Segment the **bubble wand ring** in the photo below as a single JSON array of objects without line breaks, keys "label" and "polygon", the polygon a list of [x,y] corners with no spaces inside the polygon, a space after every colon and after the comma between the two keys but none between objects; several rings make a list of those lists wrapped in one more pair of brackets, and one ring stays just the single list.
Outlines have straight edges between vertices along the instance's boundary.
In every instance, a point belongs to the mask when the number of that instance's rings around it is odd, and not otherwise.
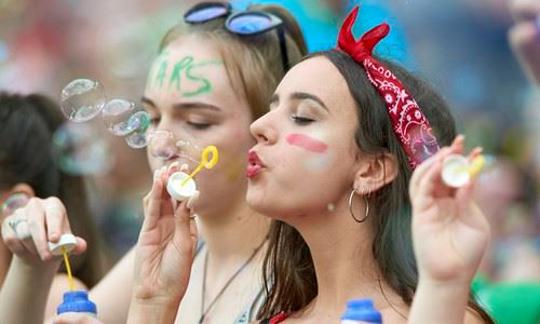
[{"label": "bubble wand ring", "polygon": [[204,168],[209,169],[213,168],[218,162],[219,158],[217,147],[210,145],[204,149],[201,155],[201,161],[196,169],[189,175],[183,172],[176,172],[171,175],[167,183],[167,191],[174,200],[183,201],[199,195],[199,191],[198,193],[193,177]]},{"label": "bubble wand ring", "polygon": [[[218,151],[216,146],[211,145],[206,147],[203,151],[201,155],[201,162],[193,172],[186,178],[182,181],[181,186],[183,186],[198,173],[204,168],[209,169],[213,168],[217,164],[219,157]],[[210,154],[211,158],[209,159]]]}]

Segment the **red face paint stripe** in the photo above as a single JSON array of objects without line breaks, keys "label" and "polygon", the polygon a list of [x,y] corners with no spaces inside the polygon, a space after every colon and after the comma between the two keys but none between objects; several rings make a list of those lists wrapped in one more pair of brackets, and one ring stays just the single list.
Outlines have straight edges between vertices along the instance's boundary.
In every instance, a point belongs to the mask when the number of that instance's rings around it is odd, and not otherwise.
[{"label": "red face paint stripe", "polygon": [[309,136],[300,134],[291,134],[286,137],[288,143],[292,145],[300,147],[308,151],[316,153],[323,153],[327,151],[328,145],[321,141],[313,138]]}]

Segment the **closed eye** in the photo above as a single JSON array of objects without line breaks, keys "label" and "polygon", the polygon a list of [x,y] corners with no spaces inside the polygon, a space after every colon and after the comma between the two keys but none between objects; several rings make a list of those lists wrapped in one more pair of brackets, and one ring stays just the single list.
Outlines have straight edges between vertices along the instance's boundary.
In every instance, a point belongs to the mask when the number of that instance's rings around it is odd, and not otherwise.
[{"label": "closed eye", "polygon": [[296,115],[292,115],[291,118],[294,122],[295,123],[299,125],[307,125],[315,121],[314,119],[303,117]]},{"label": "closed eye", "polygon": [[213,125],[209,123],[199,123],[193,122],[187,121],[189,122],[186,122],[189,126],[197,130],[203,130],[208,128]]}]

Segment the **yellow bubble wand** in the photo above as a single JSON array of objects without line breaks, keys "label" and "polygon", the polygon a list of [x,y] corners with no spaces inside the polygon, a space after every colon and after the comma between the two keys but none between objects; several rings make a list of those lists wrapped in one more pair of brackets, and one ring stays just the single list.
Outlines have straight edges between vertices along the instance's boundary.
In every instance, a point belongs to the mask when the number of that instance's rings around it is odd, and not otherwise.
[{"label": "yellow bubble wand", "polygon": [[486,159],[484,155],[480,155],[473,159],[473,160],[469,165],[456,167],[454,170],[456,172],[461,172],[466,171],[472,177],[473,177],[479,174],[485,166],[486,164]]},{"label": "yellow bubble wand", "polygon": [[68,276],[68,285],[70,290],[73,291],[75,290],[75,286],[72,273],[71,267],[68,255],[68,253],[65,247],[61,247],[62,252],[64,261]]},{"label": "yellow bubble wand", "polygon": [[213,168],[218,162],[219,158],[217,147],[213,145],[205,147],[201,155],[201,161],[195,170],[187,177],[181,182],[180,186],[182,187],[191,179],[204,168],[209,169]]}]

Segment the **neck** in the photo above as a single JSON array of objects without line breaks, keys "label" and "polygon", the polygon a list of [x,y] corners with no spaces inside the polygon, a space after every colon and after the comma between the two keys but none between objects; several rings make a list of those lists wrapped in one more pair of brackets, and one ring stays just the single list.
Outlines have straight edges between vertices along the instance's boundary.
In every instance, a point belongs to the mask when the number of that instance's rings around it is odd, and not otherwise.
[{"label": "neck", "polygon": [[[374,302],[375,306],[380,310],[389,306],[389,301],[393,304],[401,304],[400,298],[385,284],[372,252],[373,233],[370,222],[375,216],[370,214],[365,223],[358,223],[354,221],[349,212],[347,202],[341,202],[334,212],[326,212],[320,215],[310,215],[299,219],[300,223],[294,225],[300,232],[310,249],[316,272],[318,290],[318,294],[314,301],[305,309],[302,316],[311,317],[321,320],[334,321],[342,315],[347,301],[354,298],[371,298]],[[363,210],[358,203],[358,210]]]},{"label": "neck", "polygon": [[263,242],[268,232],[270,223],[270,219],[257,213],[252,210],[244,203],[240,203],[229,211],[218,215],[207,215],[197,218],[199,229],[207,247],[210,258],[218,260],[222,262],[228,259],[234,262],[235,259],[244,259],[246,255],[251,255],[256,248]]}]

